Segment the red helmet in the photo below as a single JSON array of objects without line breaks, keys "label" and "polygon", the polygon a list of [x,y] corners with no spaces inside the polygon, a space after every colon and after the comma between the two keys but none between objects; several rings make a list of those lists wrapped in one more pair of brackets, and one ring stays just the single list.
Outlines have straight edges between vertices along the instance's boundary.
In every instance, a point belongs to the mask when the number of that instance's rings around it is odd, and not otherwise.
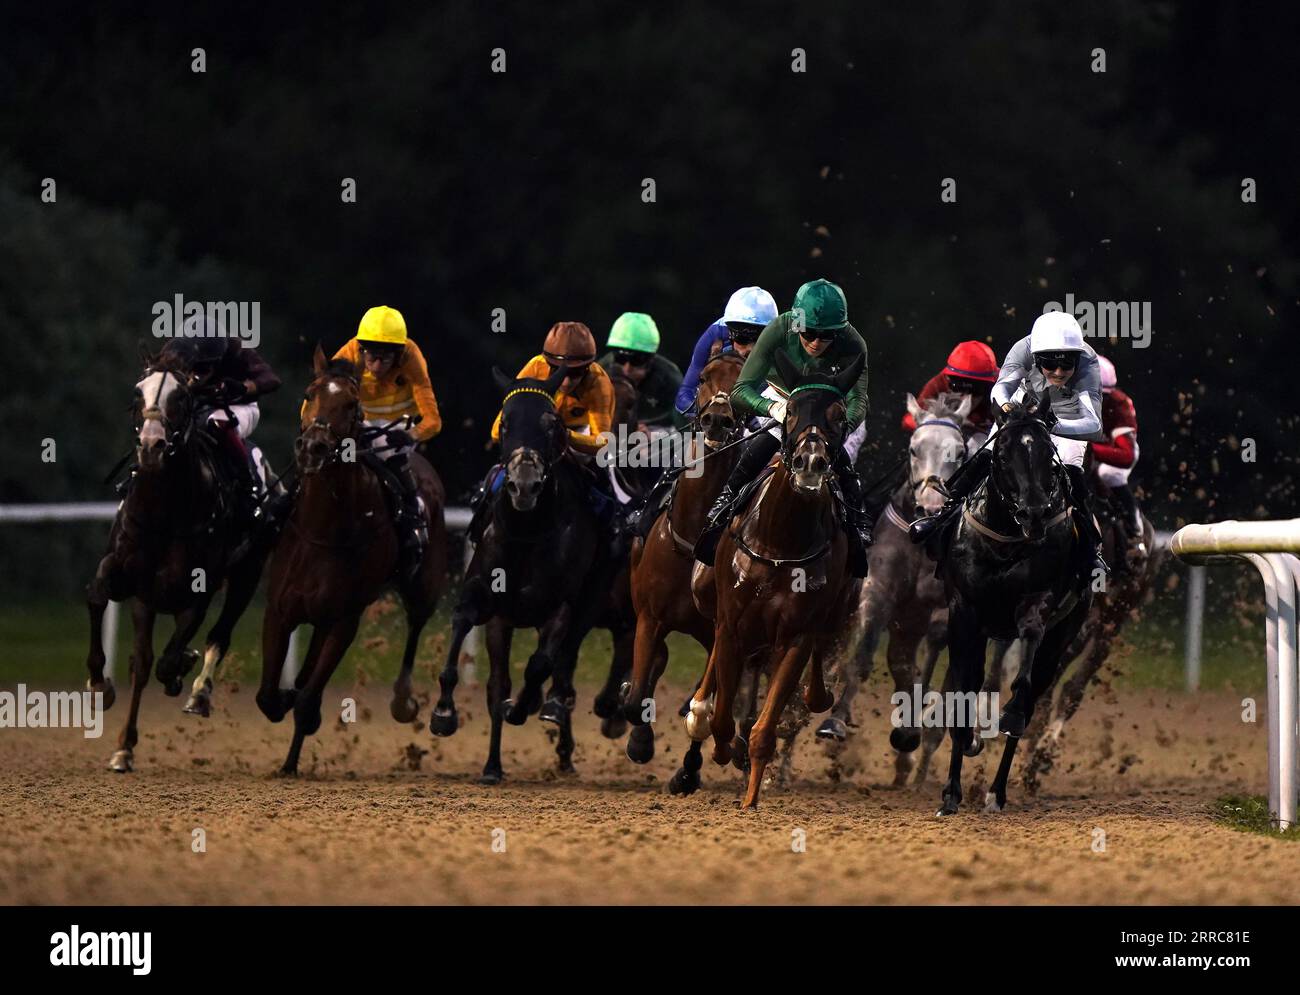
[{"label": "red helmet", "polygon": [[995,353],[986,343],[972,340],[959,343],[949,355],[945,371],[948,375],[990,382],[995,382],[999,372],[999,366]]}]

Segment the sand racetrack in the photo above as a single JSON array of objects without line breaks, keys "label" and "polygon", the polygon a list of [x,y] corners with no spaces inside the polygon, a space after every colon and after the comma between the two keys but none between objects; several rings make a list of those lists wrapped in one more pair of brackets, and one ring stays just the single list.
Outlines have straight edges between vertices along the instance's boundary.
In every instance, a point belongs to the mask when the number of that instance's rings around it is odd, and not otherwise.
[{"label": "sand racetrack", "polygon": [[[135,774],[114,775],[105,766],[125,714],[125,694],[107,715],[104,738],[87,741],[79,730],[0,730],[0,902],[23,903],[1293,903],[1300,874],[1300,844],[1221,828],[1209,814],[1214,798],[1233,792],[1265,790],[1265,726],[1240,721],[1240,694],[1129,692],[1087,699],[1068,734],[1063,757],[1037,797],[1028,798],[1014,774],[1009,808],[999,816],[982,813],[983,788],[1001,745],[966,763],[966,804],[957,818],[937,820],[938,785],[892,790],[886,695],[878,685],[858,698],[859,731],[846,752],[844,777],[830,781],[825,747],[806,739],[789,788],[767,790],[757,813],[737,810],[741,774],[705,761],[705,788],[690,798],[672,798],[663,790],[687,741],[670,707],[681,698],[660,689],[659,753],[645,768],[625,760],[622,743],[602,739],[590,711],[592,688],[582,688],[575,720],[577,777],[555,775],[553,750],[538,720],[504,730],[505,783],[495,788],[477,785],[488,738],[481,689],[461,686],[461,731],[448,741],[391,721],[384,688],[360,692],[369,716],[346,728],[335,720],[346,689],[330,688],[322,731],[304,750],[302,775],[295,780],[273,777],[289,741],[289,721],[273,727],[256,710],[248,687],[219,686],[212,719],[189,717],[153,683],[147,693]],[[206,833],[206,853],[191,851],[193,829]],[[795,829],[806,831],[806,853],[791,852]],[[1092,851],[1096,828],[1105,832],[1105,853]],[[496,829],[504,830],[505,852],[492,849]]]}]

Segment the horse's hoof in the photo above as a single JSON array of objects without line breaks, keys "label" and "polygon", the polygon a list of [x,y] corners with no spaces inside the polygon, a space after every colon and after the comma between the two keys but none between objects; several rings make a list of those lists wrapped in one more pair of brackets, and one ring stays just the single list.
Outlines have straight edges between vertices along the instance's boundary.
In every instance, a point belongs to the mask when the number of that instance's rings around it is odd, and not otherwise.
[{"label": "horse's hoof", "polygon": [[668,787],[669,793],[675,796],[680,795],[689,795],[698,790],[701,784],[701,779],[698,772],[688,771],[680,767],[670,780]]},{"label": "horse's hoof", "polygon": [[458,716],[455,710],[443,710],[435,708],[429,719],[429,728],[431,733],[436,736],[445,737],[453,735],[458,729]]},{"label": "horse's hoof", "polygon": [[1005,800],[999,802],[995,793],[990,791],[985,795],[984,813],[999,813],[1003,811],[1005,804]]},{"label": "horse's hoof", "polygon": [[619,707],[619,700],[617,695],[598,695],[595,699],[593,705],[594,714],[601,719],[606,719],[614,715]]},{"label": "horse's hoof", "polygon": [[522,726],[526,720],[528,712],[512,700],[508,699],[503,701],[500,707],[501,711],[501,715],[505,722],[517,726]]},{"label": "horse's hoof", "polygon": [[963,748],[963,755],[966,757],[975,757],[982,753],[985,745],[985,741],[983,737],[975,735],[967,746]]},{"label": "horse's hoof", "polygon": [[818,728],[815,734],[817,739],[836,742],[845,742],[848,732],[847,725],[842,719],[833,716],[826,719]]},{"label": "horse's hoof", "polygon": [[628,738],[626,746],[626,754],[629,760],[638,764],[648,763],[655,756],[655,737],[651,726],[640,726],[634,728]]},{"label": "horse's hoof", "polygon": [[557,760],[557,769],[560,774],[566,776],[577,776],[577,771],[575,766],[570,759]]},{"label": "horse's hoof", "polygon": [[133,755],[131,750],[119,749],[112,756],[107,767],[111,770],[118,773],[127,773],[133,771]]},{"label": "horse's hoof", "polygon": [[503,771],[496,769],[485,768],[485,769],[478,779],[478,783],[482,785],[497,785],[502,781],[504,776]]},{"label": "horse's hoof", "polygon": [[196,715],[205,718],[210,717],[211,710],[210,697],[205,691],[204,693],[192,694],[187,701],[182,710],[184,713]]},{"label": "horse's hoof", "polygon": [[561,726],[567,718],[567,711],[558,699],[550,698],[544,702],[539,713],[539,720]]},{"label": "horse's hoof", "polygon": [[1026,726],[1025,716],[1019,711],[1003,710],[999,719],[999,730],[1009,736],[1018,738],[1023,736]]},{"label": "horse's hoof", "polygon": [[101,706],[102,710],[106,710],[112,707],[115,701],[116,696],[114,684],[110,679],[105,678],[102,687],[96,688],[89,679],[85,687],[89,691],[102,693],[103,697]]},{"label": "horse's hoof", "polygon": [[299,775],[296,764],[291,766],[286,763],[276,772],[276,776],[282,778],[295,778]]},{"label": "horse's hoof", "polygon": [[737,734],[733,739],[731,745],[731,762],[736,769],[744,773],[748,773],[750,769],[750,761],[747,740]]},{"label": "horse's hoof", "polygon": [[919,746],[921,741],[920,731],[914,729],[898,727],[892,730],[890,734],[890,744],[897,752],[908,753],[915,751]]},{"label": "horse's hoof", "polygon": [[405,724],[413,722],[419,713],[419,704],[413,696],[408,695],[402,698],[394,697],[390,703],[390,713],[396,722]]},{"label": "horse's hoof", "polygon": [[626,720],[622,715],[616,712],[601,721],[601,735],[609,739],[619,739],[627,732],[628,724]]},{"label": "horse's hoof", "polygon": [[183,688],[183,679],[181,675],[175,675],[162,679],[165,694],[170,697],[178,697]]}]

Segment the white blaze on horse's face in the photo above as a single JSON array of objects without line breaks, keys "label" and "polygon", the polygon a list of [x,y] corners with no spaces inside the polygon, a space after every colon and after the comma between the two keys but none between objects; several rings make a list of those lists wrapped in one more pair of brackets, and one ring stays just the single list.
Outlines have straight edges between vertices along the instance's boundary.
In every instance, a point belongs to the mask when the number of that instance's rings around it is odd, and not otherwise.
[{"label": "white blaze on horse's face", "polygon": [[178,379],[168,371],[155,371],[146,376],[138,385],[141,395],[142,424],[138,434],[137,460],[142,468],[155,468],[160,465],[167,446],[167,429],[164,417],[170,398],[178,386]]},{"label": "white blaze on horse's face", "polygon": [[917,426],[909,445],[910,479],[916,506],[924,515],[933,515],[941,509],[947,497],[945,482],[960,466],[966,455],[966,446],[963,431],[958,420],[949,417],[946,408],[941,412],[908,404]]}]

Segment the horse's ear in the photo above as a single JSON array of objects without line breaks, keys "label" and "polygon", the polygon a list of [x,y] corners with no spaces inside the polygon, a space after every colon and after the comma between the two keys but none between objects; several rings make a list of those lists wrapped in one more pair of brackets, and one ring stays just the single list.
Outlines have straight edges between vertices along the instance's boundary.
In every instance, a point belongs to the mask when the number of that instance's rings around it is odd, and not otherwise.
[{"label": "horse's ear", "polygon": [[908,413],[912,416],[913,420],[919,424],[925,411],[917,401],[914,395],[909,392],[906,397],[906,404]]},{"label": "horse's ear", "polygon": [[843,394],[847,394],[858,380],[865,366],[866,360],[865,355],[860,353],[835,379],[835,385]]},{"label": "horse's ear", "polygon": [[138,341],[138,353],[140,358],[146,369],[151,368],[158,358],[158,354],[152,353],[144,340]]},{"label": "horse's ear", "polygon": [[492,377],[495,384],[502,395],[508,393],[515,383],[514,379],[502,372],[498,367],[494,365],[491,370]]},{"label": "horse's ear", "polygon": [[318,340],[315,346],[313,357],[313,366],[314,374],[319,377],[325,373],[328,367],[328,360]]},{"label": "horse's ear", "polygon": [[552,395],[556,393],[568,373],[568,369],[561,365],[556,368],[543,384],[545,390]]},{"label": "horse's ear", "polygon": [[793,362],[784,352],[776,351],[773,355],[776,368],[787,390],[793,388],[797,383],[801,375]]}]

